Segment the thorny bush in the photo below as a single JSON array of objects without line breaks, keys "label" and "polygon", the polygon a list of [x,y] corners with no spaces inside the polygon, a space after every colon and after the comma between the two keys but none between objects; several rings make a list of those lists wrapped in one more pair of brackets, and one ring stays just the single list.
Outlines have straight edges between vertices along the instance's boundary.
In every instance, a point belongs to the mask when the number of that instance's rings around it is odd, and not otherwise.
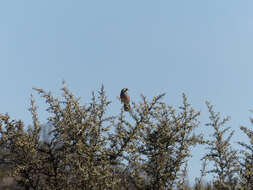
[{"label": "thorny bush", "polygon": [[[187,162],[191,155],[190,149],[198,144],[206,144],[210,152],[203,158],[205,162],[214,162],[214,169],[209,171],[202,170],[202,176],[209,172],[217,174],[214,183],[207,187],[219,189],[226,188],[235,189],[234,179],[236,175],[241,180],[236,185],[242,189],[252,188],[252,149],[252,132],[244,127],[241,128],[251,139],[251,145],[239,143],[251,152],[244,152],[241,162],[237,162],[238,158],[236,153],[229,142],[233,132],[225,140],[223,135],[229,128],[221,129],[227,119],[220,121],[219,116],[212,110],[212,106],[208,105],[211,123],[209,124],[215,131],[213,140],[204,141],[202,134],[196,134],[195,130],[200,124],[198,117],[200,113],[195,111],[187,101],[186,97],[183,93],[183,101],[181,106],[177,108],[168,105],[162,101],[163,94],[156,96],[150,102],[143,94],[139,103],[132,102],[131,108],[128,113],[121,109],[119,115],[110,115],[107,110],[111,102],[107,99],[103,85],[97,93],[92,93],[91,102],[82,105],[79,98],[75,97],[64,84],[61,98],[55,98],[51,93],[41,89],[35,89],[47,103],[49,116],[46,123],[40,123],[34,98],[31,96],[31,106],[30,110],[33,122],[29,128],[20,120],[11,119],[8,114],[0,115],[0,144],[1,148],[0,159],[1,163],[9,168],[7,173],[15,179],[17,189],[51,190],[74,189],[96,190],[111,189],[163,190],[168,189],[191,189],[187,184]],[[204,189],[200,178],[194,189]],[[242,166],[240,171],[238,165]],[[47,138],[42,138],[44,134]]]}]

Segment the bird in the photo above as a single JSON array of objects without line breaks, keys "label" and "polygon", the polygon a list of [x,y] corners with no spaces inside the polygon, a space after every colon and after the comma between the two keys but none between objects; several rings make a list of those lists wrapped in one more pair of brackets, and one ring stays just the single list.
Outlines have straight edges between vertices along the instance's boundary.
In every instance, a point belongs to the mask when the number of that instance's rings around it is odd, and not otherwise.
[{"label": "bird", "polygon": [[124,105],[124,109],[125,111],[129,111],[130,109],[130,103],[129,105],[130,101],[130,98],[128,94],[127,95],[128,88],[123,88],[121,91],[120,95],[120,99],[121,101]]}]

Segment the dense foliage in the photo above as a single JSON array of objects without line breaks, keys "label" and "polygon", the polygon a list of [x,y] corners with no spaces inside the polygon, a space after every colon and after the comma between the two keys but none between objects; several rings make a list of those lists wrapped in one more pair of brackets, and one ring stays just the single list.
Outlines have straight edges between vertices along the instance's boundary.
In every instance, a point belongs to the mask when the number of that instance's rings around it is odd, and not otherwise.
[{"label": "dense foliage", "polygon": [[[234,133],[229,127],[224,127],[228,118],[221,119],[219,114],[214,111],[212,105],[207,103],[211,121],[207,124],[214,133],[209,139],[200,134],[196,134],[196,129],[200,126],[199,118],[200,112],[195,111],[188,102],[184,93],[182,105],[177,108],[168,105],[162,101],[163,94],[156,96],[150,102],[145,96],[141,96],[142,101],[138,103],[132,102],[131,109],[126,113],[122,108],[118,115],[110,115],[107,110],[110,103],[105,94],[103,85],[98,93],[92,93],[91,102],[81,106],[80,100],[73,95],[64,85],[62,89],[63,95],[59,98],[55,98],[52,94],[41,89],[35,89],[48,105],[47,111],[50,115],[46,125],[39,122],[36,105],[32,95],[31,100],[31,106],[30,110],[34,123],[29,127],[25,127],[21,120],[11,119],[8,114],[0,115],[0,144],[1,148],[0,157],[1,165],[0,176],[3,180],[9,175],[10,184],[1,188],[10,189],[34,189],[38,190],[89,189],[95,190],[106,189],[160,190],[171,189],[194,189],[198,190],[205,189],[253,189],[253,131],[245,127],[240,127],[250,140],[250,144],[239,142],[243,150],[235,150],[231,145],[230,140]],[[187,176],[187,164],[191,154],[191,149],[198,144],[207,148],[207,153],[202,159],[203,165],[200,178],[196,179],[194,187],[189,187]],[[214,177],[213,181],[204,184],[203,177],[210,172]],[[206,167],[208,163],[212,165],[211,169]]]}]

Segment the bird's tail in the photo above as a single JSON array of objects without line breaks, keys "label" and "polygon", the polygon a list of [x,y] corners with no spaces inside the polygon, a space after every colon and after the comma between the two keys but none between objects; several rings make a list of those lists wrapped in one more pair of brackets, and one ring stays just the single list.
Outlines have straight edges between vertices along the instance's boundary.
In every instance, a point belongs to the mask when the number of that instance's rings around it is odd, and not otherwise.
[{"label": "bird's tail", "polygon": [[124,109],[125,111],[129,111],[131,107],[130,108],[130,104],[124,104]]}]

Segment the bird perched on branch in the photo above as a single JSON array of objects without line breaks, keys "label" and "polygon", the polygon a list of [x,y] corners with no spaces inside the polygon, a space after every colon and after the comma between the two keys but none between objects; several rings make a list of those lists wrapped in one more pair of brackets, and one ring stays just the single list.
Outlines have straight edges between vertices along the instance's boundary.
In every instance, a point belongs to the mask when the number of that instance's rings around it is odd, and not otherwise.
[{"label": "bird perched on branch", "polygon": [[128,88],[123,88],[121,91],[120,95],[120,99],[121,101],[124,105],[124,109],[125,111],[129,111],[130,109],[130,103],[129,105],[130,101],[130,98],[128,94],[127,95]]}]

